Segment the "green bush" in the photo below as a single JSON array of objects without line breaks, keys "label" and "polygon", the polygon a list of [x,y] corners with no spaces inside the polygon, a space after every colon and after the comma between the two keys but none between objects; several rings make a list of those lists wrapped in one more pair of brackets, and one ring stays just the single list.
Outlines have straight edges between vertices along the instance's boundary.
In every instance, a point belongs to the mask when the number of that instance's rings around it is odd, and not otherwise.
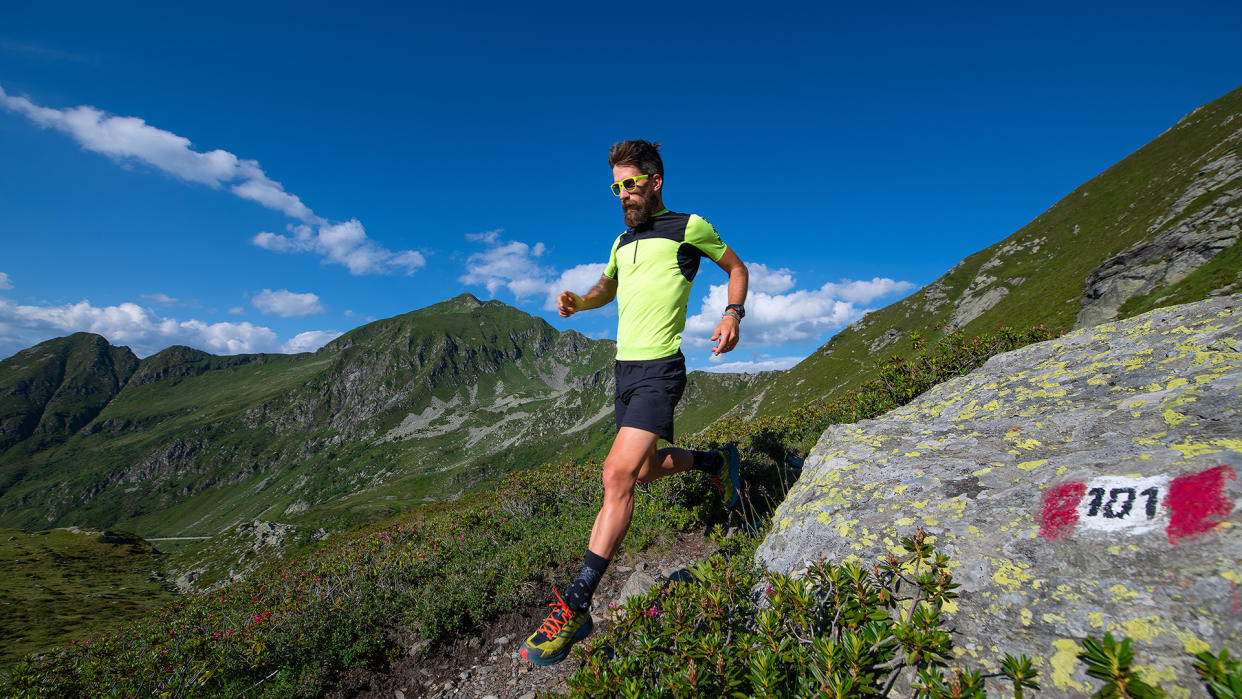
[{"label": "green bush", "polygon": [[[982,696],[983,674],[958,669],[946,676],[944,666],[953,648],[949,633],[940,626],[942,604],[956,597],[947,558],[933,551],[922,530],[902,540],[906,556],[891,556],[868,568],[856,563],[833,565],[820,559],[797,578],[755,569],[751,564],[757,537],[692,568],[695,584],[669,584],[616,610],[619,621],[607,632],[574,651],[584,664],[569,681],[572,696],[676,697],[685,696],[792,697],[849,697],[887,693],[904,669],[917,670],[921,697]],[[1006,657],[1003,672],[1021,697],[1021,687],[1036,687],[1028,658]]]}]

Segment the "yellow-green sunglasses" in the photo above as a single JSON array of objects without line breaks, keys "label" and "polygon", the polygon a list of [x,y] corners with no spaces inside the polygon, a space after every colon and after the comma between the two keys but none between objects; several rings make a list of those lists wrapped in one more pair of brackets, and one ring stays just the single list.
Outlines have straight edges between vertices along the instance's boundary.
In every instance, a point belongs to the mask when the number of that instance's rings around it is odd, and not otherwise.
[{"label": "yellow-green sunglasses", "polygon": [[614,195],[619,197],[623,186],[627,192],[632,192],[636,189],[638,181],[648,178],[650,176],[645,174],[635,177],[626,178],[611,185],[611,189]]}]

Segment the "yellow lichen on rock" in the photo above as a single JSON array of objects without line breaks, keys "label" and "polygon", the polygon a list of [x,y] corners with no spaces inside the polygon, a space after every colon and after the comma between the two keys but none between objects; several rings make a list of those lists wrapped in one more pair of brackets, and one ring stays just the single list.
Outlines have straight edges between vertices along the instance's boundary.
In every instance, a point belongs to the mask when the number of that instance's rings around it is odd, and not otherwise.
[{"label": "yellow lichen on rock", "polygon": [[1050,662],[1053,670],[1052,681],[1057,688],[1064,690],[1075,689],[1085,692],[1090,690],[1091,684],[1074,680],[1073,676],[1078,662],[1078,655],[1080,648],[1077,642],[1071,639],[1058,639],[1052,643],[1056,651],[1052,654]]},{"label": "yellow lichen on rock", "polygon": [[1007,592],[1016,592],[1025,584],[1032,580],[1034,576],[1026,572],[1023,568],[1011,561],[993,559],[992,562],[996,569],[992,576],[993,581],[1000,585],[1005,587]]}]

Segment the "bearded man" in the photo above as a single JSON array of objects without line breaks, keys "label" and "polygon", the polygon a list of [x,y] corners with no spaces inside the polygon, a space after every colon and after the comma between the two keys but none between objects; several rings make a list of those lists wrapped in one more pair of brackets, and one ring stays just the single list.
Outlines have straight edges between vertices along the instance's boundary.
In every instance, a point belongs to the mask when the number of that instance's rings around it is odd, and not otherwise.
[{"label": "bearded man", "polygon": [[711,339],[717,355],[731,351],[738,343],[748,285],[748,270],[736,253],[723,243],[715,228],[699,215],[670,212],[662,202],[664,170],[658,143],[634,140],[614,144],[608,155],[613,177],[612,192],[620,198],[627,230],[614,241],[604,274],[592,289],[582,296],[565,289],[558,297],[558,311],[562,318],[618,300],[615,415],[618,431],[603,465],[604,501],[593,527],[582,570],[563,598],[554,591],[553,613],[525,643],[520,653],[535,664],[551,665],[567,657],[573,645],[593,631],[590,607],[594,590],[632,523],[635,486],[692,469],[708,473],[721,489],[726,507],[737,504],[739,455],[733,444],[711,452],[694,452],[674,447],[656,448],[660,438],[673,442],[674,411],[686,385],[685,359],[680,350],[691,288],[702,258],[707,257],[728,274],[728,303]]}]

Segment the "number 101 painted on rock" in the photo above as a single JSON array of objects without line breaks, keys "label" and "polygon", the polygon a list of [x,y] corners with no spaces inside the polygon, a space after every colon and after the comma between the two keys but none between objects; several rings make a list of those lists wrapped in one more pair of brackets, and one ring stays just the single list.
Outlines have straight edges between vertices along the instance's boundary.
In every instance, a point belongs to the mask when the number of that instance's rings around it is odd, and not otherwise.
[{"label": "number 101 painted on rock", "polygon": [[1103,476],[1084,481],[1071,481],[1050,486],[1045,492],[1040,515],[1041,525],[1040,534],[1050,540],[1064,538],[1078,531],[1100,531],[1114,534],[1137,535],[1160,529],[1167,531],[1170,543],[1177,544],[1186,537],[1209,531],[1226,519],[1234,506],[1227,492],[1227,482],[1237,478],[1231,466],[1223,465],[1206,471],[1178,476]]}]

